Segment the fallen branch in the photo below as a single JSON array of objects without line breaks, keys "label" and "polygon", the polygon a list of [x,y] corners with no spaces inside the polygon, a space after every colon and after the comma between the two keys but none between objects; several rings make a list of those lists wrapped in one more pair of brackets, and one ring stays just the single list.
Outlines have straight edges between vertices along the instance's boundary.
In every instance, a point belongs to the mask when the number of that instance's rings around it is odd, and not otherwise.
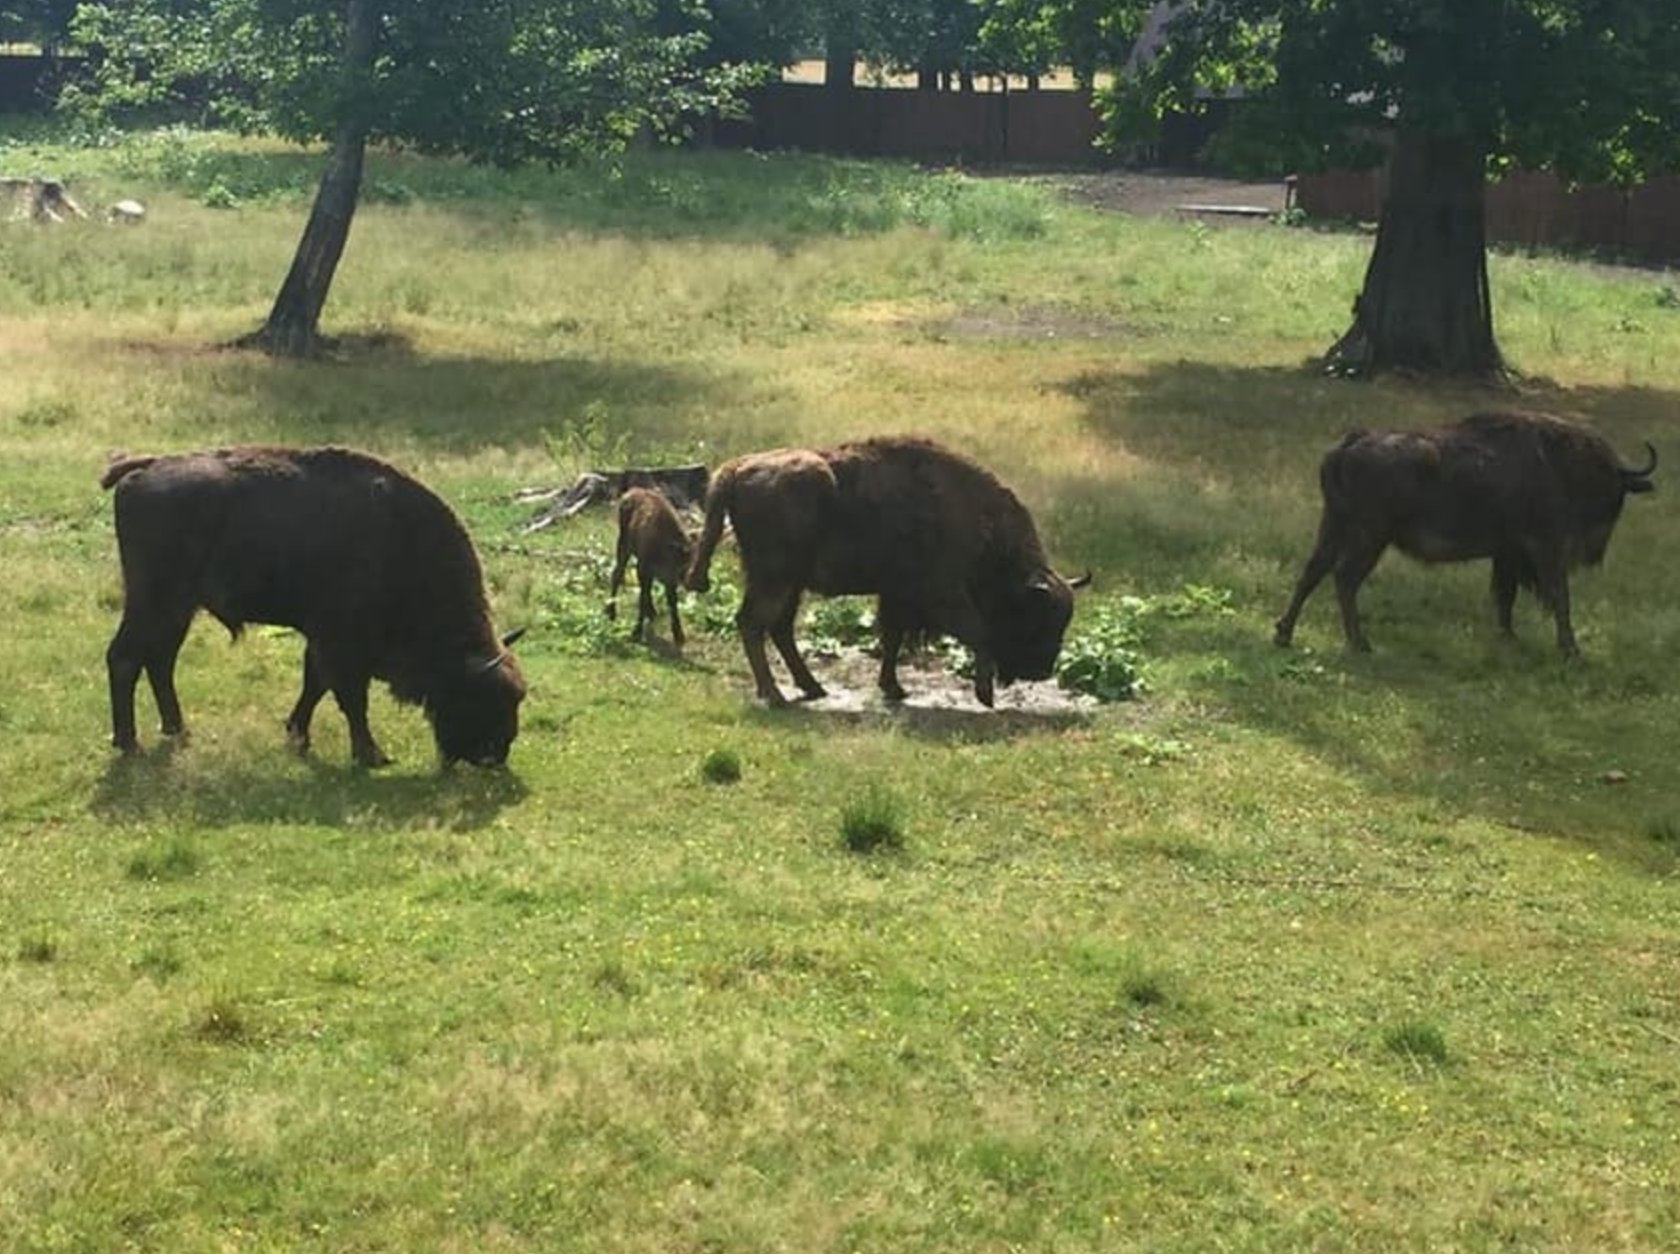
[{"label": "fallen branch", "polygon": [[698,506],[703,503],[709,476],[705,465],[694,464],[668,468],[627,468],[615,471],[590,470],[580,475],[570,486],[563,488],[525,488],[515,493],[515,500],[526,503],[540,502],[545,504],[521,530],[526,534],[548,527],[561,520],[572,517],[594,503],[614,500],[630,487],[653,487],[662,492],[678,510]]}]

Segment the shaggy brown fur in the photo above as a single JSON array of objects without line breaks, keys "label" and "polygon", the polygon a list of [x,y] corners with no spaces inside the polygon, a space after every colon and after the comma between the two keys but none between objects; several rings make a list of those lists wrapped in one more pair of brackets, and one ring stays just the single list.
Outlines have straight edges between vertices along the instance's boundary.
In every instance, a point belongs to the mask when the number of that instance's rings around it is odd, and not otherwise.
[{"label": "shaggy brown fur", "polygon": [[464,528],[449,507],[416,480],[367,454],[339,448],[301,449],[254,447],[118,460],[100,478],[112,490],[125,592],[124,615],[107,652],[115,747],[135,750],[134,688],[143,669],[150,682],[166,736],[185,730],[172,678],[178,649],[197,610],[204,607],[236,636],[247,621],[296,628],[306,639],[302,691],[286,725],[294,744],[307,749],[313,709],[329,689],[346,716],[355,761],[373,767],[388,761],[368,729],[366,706],[370,679],[385,679],[398,699],[424,707],[443,759],[500,764],[515,736],[524,686],[517,664],[505,648],[518,633],[499,641],[492,630],[478,561]]},{"label": "shaggy brown fur", "polygon": [[1578,652],[1571,624],[1567,573],[1573,566],[1601,562],[1627,494],[1649,492],[1657,453],[1648,445],[1649,463],[1641,469],[1624,468],[1606,440],[1582,426],[1541,413],[1490,411],[1441,428],[1412,432],[1351,432],[1325,455],[1319,472],[1324,505],[1316,543],[1276,629],[1276,643],[1288,646],[1303,604],[1326,574],[1334,572],[1345,636],[1351,648],[1369,650],[1355,603],[1358,589],[1390,544],[1418,560],[1432,563],[1491,558],[1493,594],[1500,631],[1512,635],[1512,610],[1518,586],[1531,588],[1556,619],[1557,646],[1568,656]]},{"label": "shaggy brown fur", "polygon": [[659,490],[637,487],[628,489],[619,500],[616,562],[610,580],[609,618],[617,618],[617,599],[630,559],[635,559],[639,586],[638,613],[631,639],[642,640],[646,623],[656,616],[653,598],[654,581],[663,584],[670,618],[672,643],[680,649],[685,641],[678,610],[678,590],[691,557],[692,543],[670,501]]},{"label": "shaggy brown fur", "polygon": [[995,683],[1050,676],[1072,611],[1072,588],[1048,564],[1031,517],[1012,492],[978,464],[929,440],[892,436],[818,450],[784,449],[738,457],[715,472],[708,495],[705,524],[687,581],[689,588],[706,589],[710,559],[728,518],[734,528],[747,584],[737,619],[759,697],[775,705],[785,700],[771,677],[763,640],[769,635],[806,698],[825,694],[796,649],[793,627],[802,593],[877,595],[882,651],[879,686],[892,701],[905,696],[896,674],[898,651],[910,633],[949,634],[975,652],[975,694],[984,705],[993,704]]}]

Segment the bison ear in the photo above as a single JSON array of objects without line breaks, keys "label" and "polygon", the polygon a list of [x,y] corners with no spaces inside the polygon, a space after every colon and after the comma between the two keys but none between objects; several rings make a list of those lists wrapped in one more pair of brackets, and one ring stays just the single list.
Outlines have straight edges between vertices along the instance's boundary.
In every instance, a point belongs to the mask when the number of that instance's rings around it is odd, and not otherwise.
[{"label": "bison ear", "polygon": [[500,642],[503,648],[509,648],[526,634],[527,627],[520,627],[511,630],[502,635]]}]

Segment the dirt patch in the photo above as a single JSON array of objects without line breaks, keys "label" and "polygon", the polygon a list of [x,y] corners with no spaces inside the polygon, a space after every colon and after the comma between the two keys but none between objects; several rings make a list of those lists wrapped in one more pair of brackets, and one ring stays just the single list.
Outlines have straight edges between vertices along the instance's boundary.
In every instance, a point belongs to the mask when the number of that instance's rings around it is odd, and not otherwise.
[{"label": "dirt patch", "polygon": [[[1046,181],[1073,202],[1102,210],[1144,216],[1194,218],[1215,225],[1248,227],[1271,224],[1271,215],[1283,212],[1286,205],[1286,189],[1282,180],[1246,181],[1155,171],[1115,171],[1083,173],[1066,173],[1048,177]],[[1246,215],[1187,210],[1185,206],[1239,207],[1265,210],[1263,214]]]},{"label": "dirt patch", "polygon": [[930,322],[927,327],[933,334],[950,339],[1094,340],[1122,336],[1131,330],[1119,321],[1083,312],[1046,305],[1031,305],[967,309],[949,318]]}]

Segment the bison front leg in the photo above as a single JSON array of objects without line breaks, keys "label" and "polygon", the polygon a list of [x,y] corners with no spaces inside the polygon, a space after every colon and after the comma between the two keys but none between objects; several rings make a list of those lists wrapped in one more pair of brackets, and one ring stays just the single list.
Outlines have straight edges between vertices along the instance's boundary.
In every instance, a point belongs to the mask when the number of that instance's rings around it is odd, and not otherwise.
[{"label": "bison front leg", "polygon": [[[349,660],[323,649],[317,649],[316,656],[320,678],[326,682],[347,722],[352,756],[357,764],[367,768],[378,768],[389,764],[391,760],[379,747],[372,736],[367,717],[368,691],[371,676],[365,664]],[[300,707],[305,703],[300,695]]]}]

